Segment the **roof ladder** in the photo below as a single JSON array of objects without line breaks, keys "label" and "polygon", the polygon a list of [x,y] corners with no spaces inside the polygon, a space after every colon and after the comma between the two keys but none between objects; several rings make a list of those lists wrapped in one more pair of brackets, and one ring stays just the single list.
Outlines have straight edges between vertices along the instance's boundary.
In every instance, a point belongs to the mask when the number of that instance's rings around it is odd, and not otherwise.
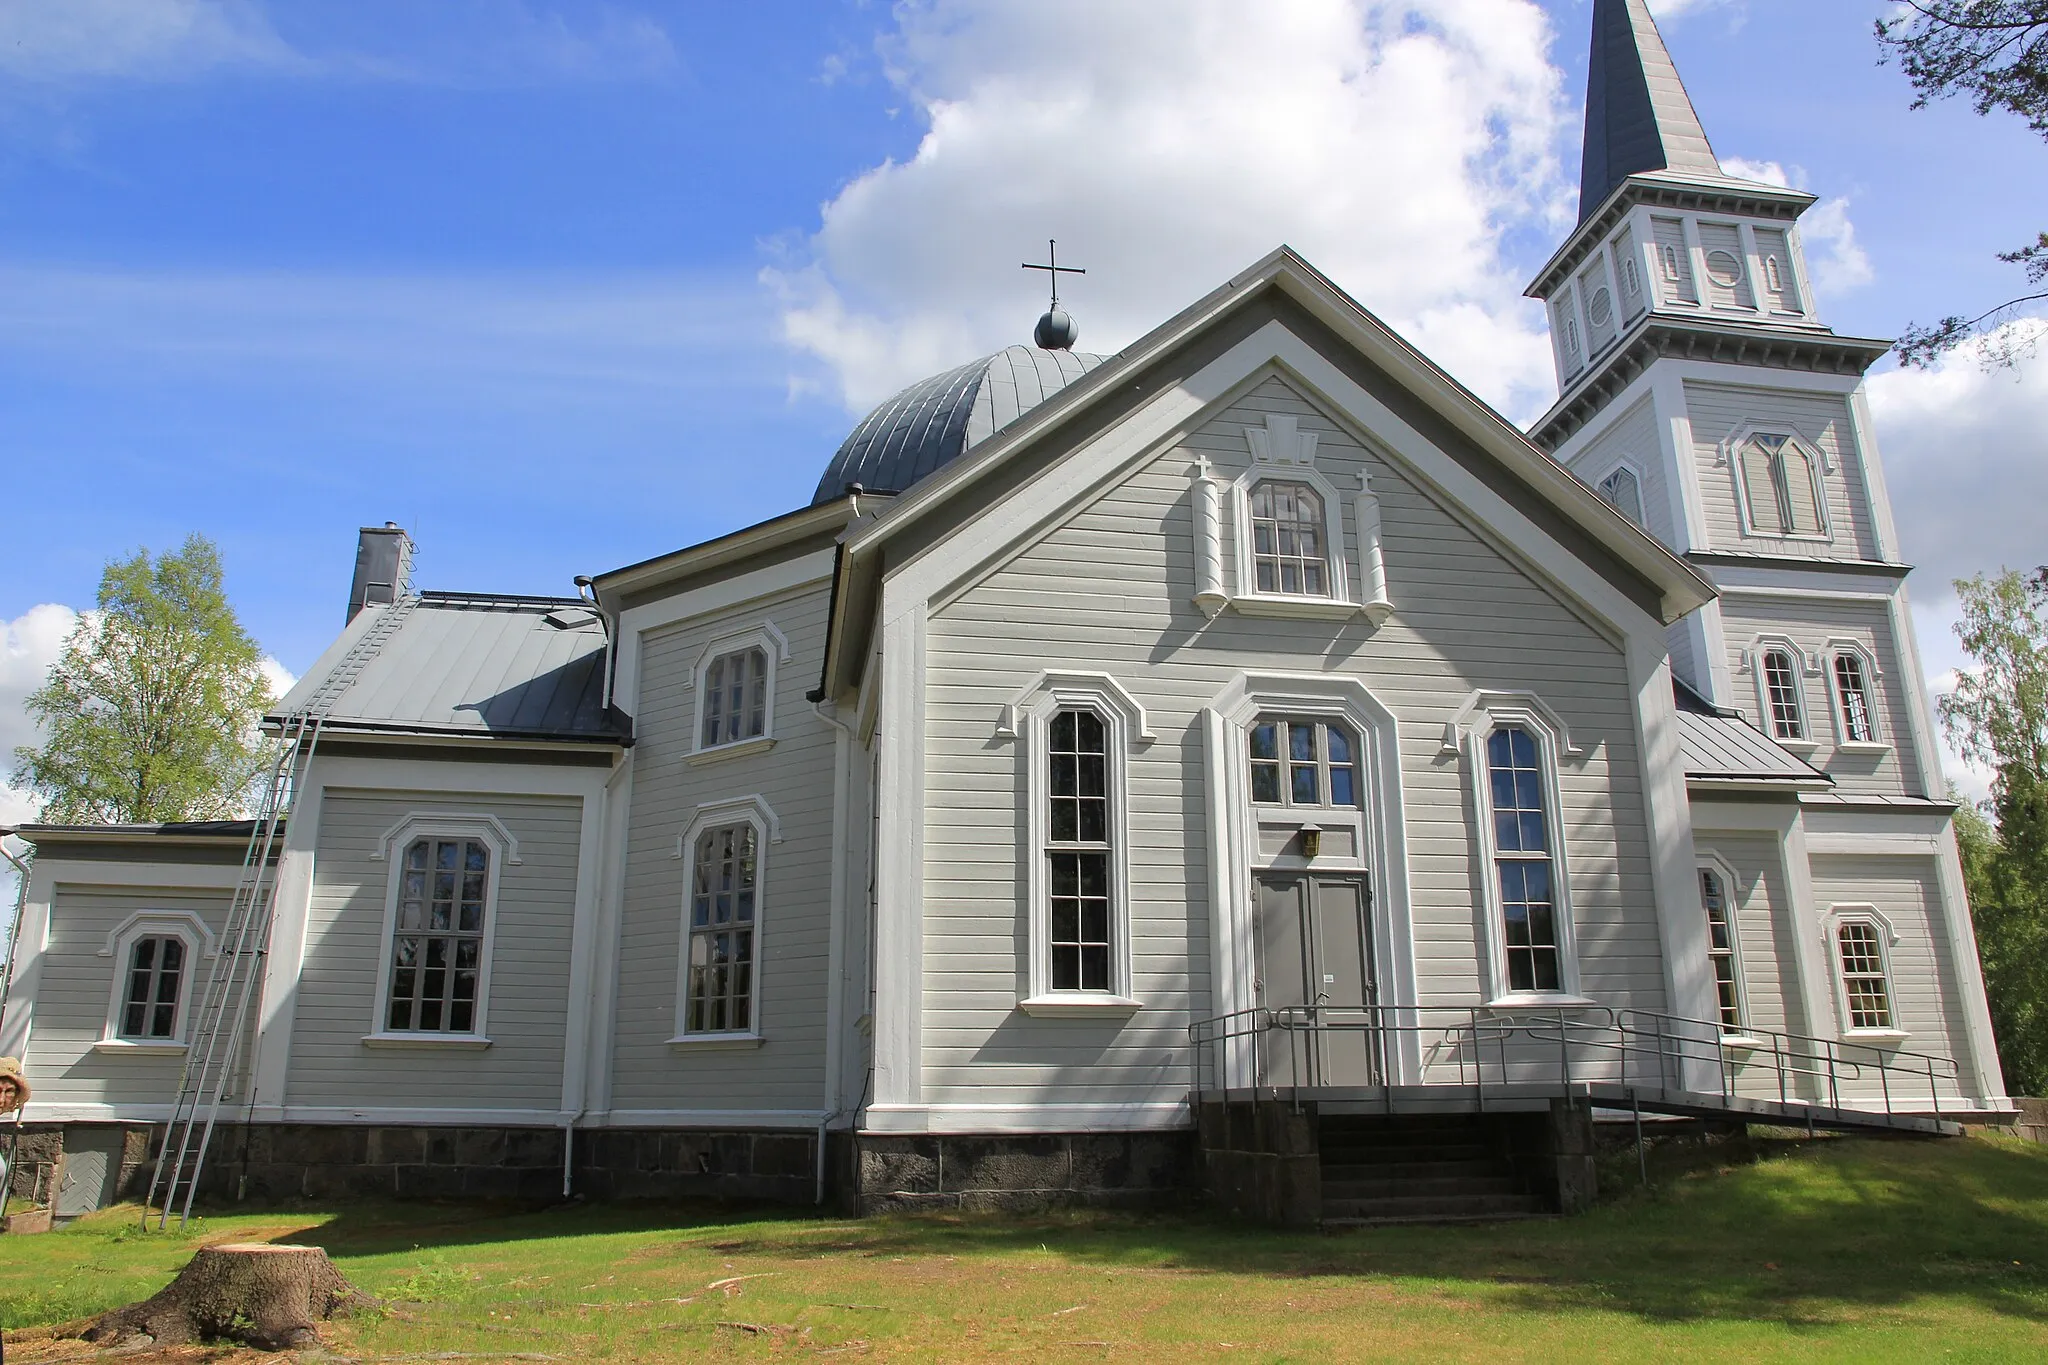
[{"label": "roof ladder", "polygon": [[257,997],[267,954],[284,827],[318,741],[320,727],[341,697],[411,615],[419,599],[410,594],[378,612],[367,628],[303,704],[284,714],[238,880],[195,1014],[174,1104],[143,1209],[142,1224],[148,1227],[154,1209],[158,1229],[165,1228],[175,1208],[182,1228],[187,1224],[222,1104],[251,1078],[236,1070],[249,1034],[250,1008]]}]

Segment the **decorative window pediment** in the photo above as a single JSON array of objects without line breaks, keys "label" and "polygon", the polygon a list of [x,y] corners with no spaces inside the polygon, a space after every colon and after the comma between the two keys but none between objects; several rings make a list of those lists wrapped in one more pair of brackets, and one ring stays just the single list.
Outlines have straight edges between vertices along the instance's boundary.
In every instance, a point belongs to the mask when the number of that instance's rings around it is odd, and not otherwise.
[{"label": "decorative window pediment", "polygon": [[764,751],[775,744],[775,706],[779,666],[790,660],[790,647],[785,634],[770,620],[753,626],[720,634],[706,643],[689,678],[697,696],[690,762],[699,763]]},{"label": "decorative window pediment", "polygon": [[1722,460],[1731,467],[1744,536],[1786,539],[1827,540],[1831,538],[1826,478],[1836,471],[1824,451],[1790,430],[1744,426],[1722,442]]},{"label": "decorative window pediment", "polygon": [[111,959],[113,980],[105,1026],[96,1050],[128,1052],[183,1052],[192,998],[203,983],[202,959],[213,957],[217,950],[213,932],[200,916],[190,911],[145,909],[134,913],[109,933],[97,955]]}]

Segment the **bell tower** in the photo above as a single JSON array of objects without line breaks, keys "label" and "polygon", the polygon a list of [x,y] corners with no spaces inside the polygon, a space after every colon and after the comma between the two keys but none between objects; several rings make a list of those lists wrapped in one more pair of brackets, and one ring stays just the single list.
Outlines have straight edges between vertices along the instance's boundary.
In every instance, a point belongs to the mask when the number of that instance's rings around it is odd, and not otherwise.
[{"label": "bell tower", "polygon": [[1720,599],[1671,628],[1673,672],[1715,705],[1742,712],[1781,744],[1829,773],[1844,794],[1940,800],[1944,789],[1904,591],[1905,577],[1866,402],[1864,372],[1889,350],[1886,341],[1840,336],[1822,323],[1800,246],[1799,221],[1815,195],[1729,176],[1722,168],[1644,0],[1594,0],[1578,225],[1526,291],[1548,308],[1560,397],[1530,436],[1648,532],[1694,564],[1721,590]]}]

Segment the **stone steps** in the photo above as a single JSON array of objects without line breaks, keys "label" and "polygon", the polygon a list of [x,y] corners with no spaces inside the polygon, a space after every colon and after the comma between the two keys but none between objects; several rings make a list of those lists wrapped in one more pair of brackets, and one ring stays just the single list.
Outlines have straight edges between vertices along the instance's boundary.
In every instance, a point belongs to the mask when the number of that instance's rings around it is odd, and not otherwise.
[{"label": "stone steps", "polygon": [[1549,1212],[1546,1202],[1529,1191],[1479,1121],[1436,1117],[1335,1116],[1321,1120],[1318,1133],[1322,1225],[1329,1227],[1398,1223],[1463,1222],[1536,1217]]}]

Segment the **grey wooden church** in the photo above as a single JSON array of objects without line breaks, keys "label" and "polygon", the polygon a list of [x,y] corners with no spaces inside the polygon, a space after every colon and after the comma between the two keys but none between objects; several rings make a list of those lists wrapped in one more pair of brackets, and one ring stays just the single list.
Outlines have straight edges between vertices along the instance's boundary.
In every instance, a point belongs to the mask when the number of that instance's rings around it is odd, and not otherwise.
[{"label": "grey wooden church", "polygon": [[[1724,174],[1641,0],[1596,0],[1579,223],[1529,288],[1549,309],[1561,397],[1528,432],[1517,430],[1285,247],[1111,357],[1018,345],[916,384],[865,418],[829,463],[808,507],[593,579],[560,600],[413,591],[402,532],[366,530],[346,630],[280,707],[280,728],[307,740],[253,943],[238,954],[227,911],[248,864],[251,826],[25,827],[37,850],[4,1040],[35,1087],[27,1127],[61,1134],[76,1204],[147,1183],[148,1131],[172,1116],[196,1047],[235,1045],[203,1180],[220,1193],[741,1194],[893,1205],[1142,1200],[1200,1184],[1227,1204],[1281,1219],[1496,1213],[1582,1201],[1590,1116],[1647,1113],[1906,1125],[2006,1108],[1863,374],[1887,349],[1822,324],[1797,226],[1813,195]],[[245,1027],[210,1022],[203,984],[252,961]]]}]

